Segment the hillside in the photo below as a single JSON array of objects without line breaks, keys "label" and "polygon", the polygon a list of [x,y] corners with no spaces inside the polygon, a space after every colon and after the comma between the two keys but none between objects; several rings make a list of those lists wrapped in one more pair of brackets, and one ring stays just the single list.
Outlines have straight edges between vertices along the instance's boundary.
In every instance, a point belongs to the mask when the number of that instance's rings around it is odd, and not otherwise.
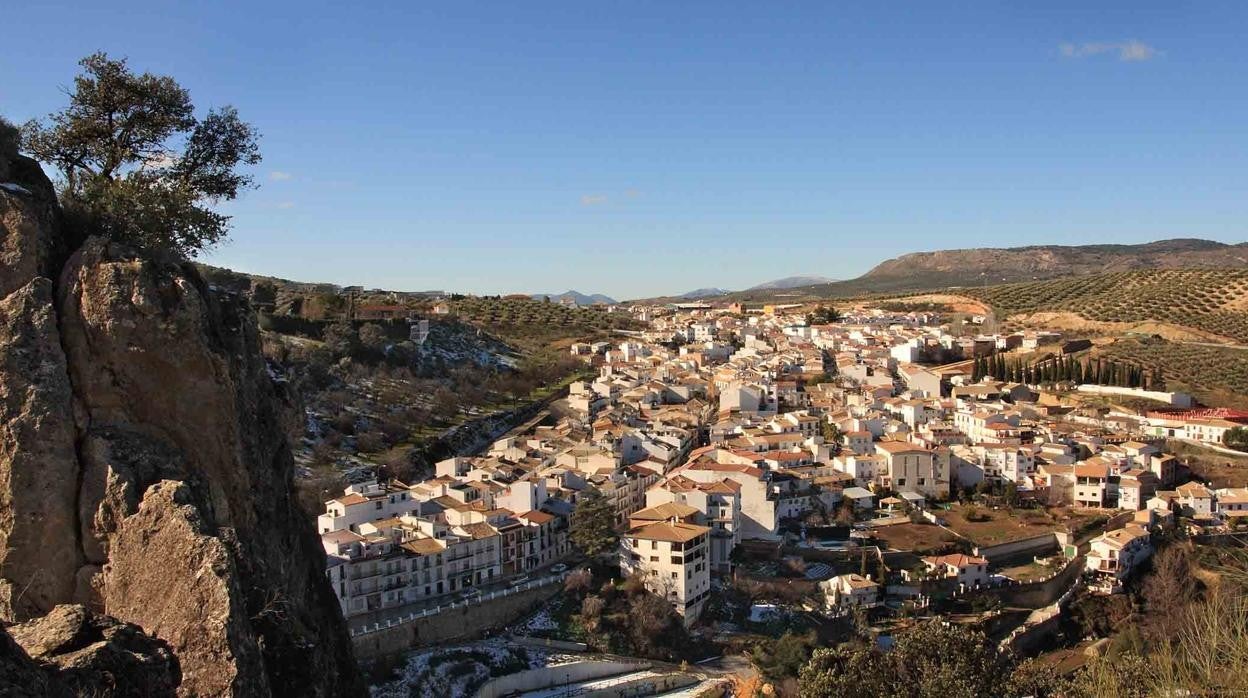
[{"label": "hillside", "polygon": [[586,306],[598,304],[614,305],[618,302],[610,297],[603,294],[594,293],[592,294],[584,294],[574,290],[570,290],[562,293],[536,294],[531,294],[531,298],[535,300],[543,301],[549,298],[552,302],[571,301],[580,306]]},{"label": "hillside", "polygon": [[1159,371],[1164,379],[1167,389],[1188,392],[1207,405],[1245,409],[1248,405],[1248,349],[1176,343],[1154,338],[1123,338],[1093,349],[1094,355],[1142,367],[1146,372]]},{"label": "hillside", "polygon": [[679,298],[690,300],[694,300],[717,297],[729,294],[730,291],[719,288],[699,288],[680,295]]},{"label": "hillside", "polygon": [[558,304],[512,297],[497,298],[489,297],[466,297],[449,301],[450,309],[460,320],[483,329],[520,348],[527,348],[563,340],[604,338],[616,330],[636,330],[643,326],[624,313],[610,313],[603,306],[574,308]]},{"label": "hillside", "polygon": [[1165,327],[1150,327],[1153,323],[1194,330],[1188,340],[1248,344],[1248,270],[1220,269],[1161,269],[1115,272],[1090,276],[975,288],[956,289],[958,294],[986,302],[993,308],[999,321],[1014,325],[1050,326],[1072,328],[1071,320],[1082,320],[1085,329],[1153,333]]},{"label": "hillside", "polygon": [[[883,262],[856,279],[785,289],[785,297],[824,298],[847,297],[886,293],[900,293],[956,287],[977,287],[1144,269],[1216,268],[1248,268],[1248,242],[1234,245],[1200,239],[1170,239],[1135,245],[1033,246],[1010,248],[957,249],[906,254]],[[736,294],[742,300],[766,300],[779,289],[756,288]]]},{"label": "hillside", "polygon": [[835,283],[837,280],[826,277],[814,275],[797,275],[774,280],[758,284],[747,289],[750,291],[759,290],[782,289],[788,289],[823,284]]}]

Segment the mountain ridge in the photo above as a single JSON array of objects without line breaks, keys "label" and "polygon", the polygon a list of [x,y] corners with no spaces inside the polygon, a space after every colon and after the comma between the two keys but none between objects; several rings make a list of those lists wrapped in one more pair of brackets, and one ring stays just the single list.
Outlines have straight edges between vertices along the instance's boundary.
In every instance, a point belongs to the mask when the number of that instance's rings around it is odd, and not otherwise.
[{"label": "mountain ridge", "polygon": [[838,280],[818,275],[795,275],[769,281],[744,289],[748,291],[779,289],[787,289],[835,282]]},{"label": "mountain ridge", "polygon": [[[967,248],[907,253],[881,262],[859,277],[842,281],[785,289],[813,298],[843,297],[859,295],[929,291],[958,287],[999,285],[1140,269],[1220,268],[1248,268],[1248,242],[1233,244],[1195,238],[1171,238],[1136,244],[1032,245],[1008,248]],[[769,290],[755,289],[734,294],[743,301],[767,299]]]},{"label": "mountain ridge", "polygon": [[535,300],[544,300],[548,298],[552,301],[557,302],[569,299],[573,300],[577,305],[590,305],[601,304],[614,305],[619,302],[607,295],[598,293],[586,294],[581,293],[575,290],[569,290],[562,293],[556,294],[552,293],[548,294],[539,293],[529,294]]}]

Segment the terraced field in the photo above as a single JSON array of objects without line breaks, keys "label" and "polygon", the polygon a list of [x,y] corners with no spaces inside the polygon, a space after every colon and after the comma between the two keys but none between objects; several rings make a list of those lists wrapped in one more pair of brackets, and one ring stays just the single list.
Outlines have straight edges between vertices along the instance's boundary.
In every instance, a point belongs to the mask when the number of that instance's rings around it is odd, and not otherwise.
[{"label": "terraced field", "polygon": [[961,288],[957,293],[989,303],[1002,319],[1034,313],[1071,313],[1086,320],[1108,323],[1127,323],[1160,322],[1193,329],[1248,345],[1248,270],[1230,269],[1177,269],[1173,270],[1142,270],[978,288]]},{"label": "terraced field", "polygon": [[468,297],[450,302],[452,312],[463,321],[481,328],[509,342],[529,345],[534,343],[543,344],[566,338],[586,339],[596,336],[604,336],[614,330],[624,329],[635,330],[644,327],[625,313],[609,313],[604,310],[589,308],[573,308],[554,303],[515,298]]},{"label": "terraced field", "polygon": [[1120,361],[1140,366],[1149,371],[1155,368],[1161,371],[1168,389],[1190,392],[1208,405],[1248,408],[1248,349],[1177,343],[1154,339],[1121,339],[1109,345],[1096,348],[1098,354]]}]

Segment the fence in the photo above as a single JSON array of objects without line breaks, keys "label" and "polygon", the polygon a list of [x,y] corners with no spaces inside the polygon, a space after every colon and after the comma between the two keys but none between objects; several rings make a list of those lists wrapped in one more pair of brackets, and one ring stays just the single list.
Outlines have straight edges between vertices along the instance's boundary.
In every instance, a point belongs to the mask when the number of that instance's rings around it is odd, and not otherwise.
[{"label": "fence", "polygon": [[464,599],[459,602],[453,602],[414,612],[361,628],[352,628],[349,633],[353,638],[384,630],[442,613],[471,606],[478,606],[484,603],[563,581],[568,576],[566,572],[533,580]]}]

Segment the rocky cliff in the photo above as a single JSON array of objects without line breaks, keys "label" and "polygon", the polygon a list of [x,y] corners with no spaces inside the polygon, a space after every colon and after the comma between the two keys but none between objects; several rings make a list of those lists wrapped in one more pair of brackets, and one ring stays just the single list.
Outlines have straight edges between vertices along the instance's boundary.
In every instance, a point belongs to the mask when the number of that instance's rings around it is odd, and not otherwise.
[{"label": "rocky cliff", "polygon": [[[91,672],[68,675],[44,648],[31,647],[25,625],[68,616],[84,630],[76,641],[62,643],[80,666],[112,661],[108,653],[147,637],[145,670],[118,674],[163,689],[141,695],[336,696],[363,694],[344,624],[323,572],[323,557],[310,521],[298,510],[292,492],[293,464],[284,426],[290,402],[260,356],[255,319],[245,299],[208,287],[190,264],[146,255],[100,239],[68,240],[51,185],[33,161],[0,153],[0,342],[0,614],[20,647],[0,636],[0,688],[32,665],[46,676],[51,691],[90,688]],[[99,694],[126,694],[125,686],[99,686]]]}]

